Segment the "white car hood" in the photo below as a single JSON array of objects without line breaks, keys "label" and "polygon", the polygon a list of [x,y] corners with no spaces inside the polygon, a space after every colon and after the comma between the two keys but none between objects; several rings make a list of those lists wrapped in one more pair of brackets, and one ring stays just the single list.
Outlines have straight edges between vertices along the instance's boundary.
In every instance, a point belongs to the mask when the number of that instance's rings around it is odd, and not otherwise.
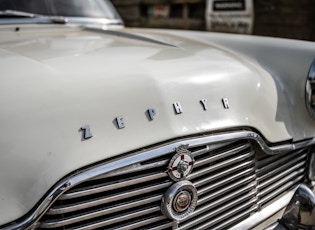
[{"label": "white car hood", "polygon": [[[223,40],[225,35],[210,35],[206,33],[123,29],[115,31],[62,26],[34,26],[22,25],[17,33],[12,26],[2,28],[0,44],[0,62],[1,78],[0,91],[1,120],[0,146],[0,224],[4,224],[20,217],[28,212],[58,180],[75,170],[107,158],[171,139],[231,129],[253,128],[262,134],[268,142],[278,142],[292,139],[297,140],[313,137],[313,122],[304,108],[303,84],[298,86],[294,96],[298,94],[298,100],[291,101],[282,87],[292,84],[286,81],[279,83],[269,70],[260,67],[259,59],[244,50],[237,50],[230,41]],[[80,128],[85,125],[90,126],[93,137],[83,141]],[[115,118],[119,116],[124,117],[125,129],[118,129]],[[150,108],[154,108],[156,112],[155,120],[150,121],[145,111]],[[176,114],[173,107],[174,102],[180,102],[183,110],[182,114]],[[225,109],[222,103],[223,98],[229,99],[230,109]],[[203,99],[207,99],[207,111],[199,101]],[[312,60],[309,54],[304,64],[309,66]],[[303,70],[301,74],[306,77],[308,69]],[[261,38],[250,38],[260,43]],[[302,47],[308,47],[309,43],[303,43]]]}]

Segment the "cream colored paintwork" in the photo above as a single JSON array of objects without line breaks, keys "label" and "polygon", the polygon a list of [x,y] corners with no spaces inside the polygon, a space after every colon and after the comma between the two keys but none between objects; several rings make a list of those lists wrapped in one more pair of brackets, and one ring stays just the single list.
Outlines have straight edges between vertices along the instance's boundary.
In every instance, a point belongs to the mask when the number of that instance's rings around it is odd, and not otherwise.
[{"label": "cream colored paintwork", "polygon": [[[1,121],[0,144],[0,225],[15,220],[28,212],[56,182],[66,175],[84,166],[133,150],[170,139],[236,128],[251,127],[259,131],[269,142],[274,143],[294,139],[295,141],[314,137],[314,122],[307,113],[304,102],[304,85],[308,69],[315,55],[315,47],[313,43],[279,40],[241,36],[177,31],[121,29],[119,34],[100,30],[92,31],[77,27],[40,25],[36,26],[20,25],[20,32],[15,32],[15,26],[4,26],[0,31],[0,68],[1,74],[0,95]],[[80,128],[84,125],[90,125],[93,138],[82,142]],[[118,116],[124,117],[126,128],[117,130],[114,119]],[[148,108],[155,108],[157,112],[154,120],[150,122],[145,113]],[[180,102],[184,113],[176,115],[172,106],[173,102]],[[220,99],[229,98],[230,109],[224,109]],[[204,111],[200,99],[208,99],[208,110]]]}]

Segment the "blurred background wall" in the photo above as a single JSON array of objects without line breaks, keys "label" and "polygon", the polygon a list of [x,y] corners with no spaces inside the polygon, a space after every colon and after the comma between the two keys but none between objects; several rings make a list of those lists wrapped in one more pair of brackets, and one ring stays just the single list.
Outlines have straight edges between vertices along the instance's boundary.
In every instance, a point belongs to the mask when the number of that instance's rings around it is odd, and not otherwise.
[{"label": "blurred background wall", "polygon": [[[206,14],[206,0],[112,0],[112,2],[117,9],[124,21],[127,27],[139,27],[162,28],[182,29],[201,30],[206,30],[205,14]],[[305,40],[315,41],[315,0],[253,0],[253,8],[254,12],[253,29],[252,33],[255,35],[289,38]]]}]

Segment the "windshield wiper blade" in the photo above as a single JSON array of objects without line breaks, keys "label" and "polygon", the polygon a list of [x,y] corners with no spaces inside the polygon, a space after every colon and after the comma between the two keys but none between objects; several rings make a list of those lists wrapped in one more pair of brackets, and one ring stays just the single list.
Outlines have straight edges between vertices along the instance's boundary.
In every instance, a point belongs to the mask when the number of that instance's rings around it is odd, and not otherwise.
[{"label": "windshield wiper blade", "polygon": [[8,16],[25,17],[33,18],[37,17],[41,17],[44,15],[35,14],[27,12],[22,11],[10,10],[3,10],[5,11],[0,11],[0,16]]},{"label": "windshield wiper blade", "polygon": [[68,22],[68,18],[63,16],[58,16],[44,15],[31,13],[22,11],[10,10],[3,10],[5,11],[0,11],[0,17],[3,16],[13,17],[26,18],[30,18],[39,19],[38,23],[48,23],[65,24]]}]

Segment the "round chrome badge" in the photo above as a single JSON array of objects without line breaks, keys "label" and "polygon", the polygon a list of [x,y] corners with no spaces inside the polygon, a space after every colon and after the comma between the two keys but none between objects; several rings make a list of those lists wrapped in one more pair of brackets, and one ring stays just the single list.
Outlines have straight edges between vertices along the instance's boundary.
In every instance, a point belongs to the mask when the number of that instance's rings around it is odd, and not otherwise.
[{"label": "round chrome badge", "polygon": [[194,211],[197,204],[197,199],[198,199],[196,187],[189,181],[181,181],[174,184],[169,188],[165,194],[162,199],[162,203],[161,208],[164,215],[171,219],[179,221],[184,219],[188,217]]},{"label": "round chrome badge", "polygon": [[191,173],[192,169],[193,169],[194,159],[190,151],[188,149],[187,151],[188,145],[183,145],[176,148],[176,152],[177,152],[172,158],[169,164],[168,169],[168,173],[171,179],[175,181],[177,181],[184,180],[189,173]]}]

